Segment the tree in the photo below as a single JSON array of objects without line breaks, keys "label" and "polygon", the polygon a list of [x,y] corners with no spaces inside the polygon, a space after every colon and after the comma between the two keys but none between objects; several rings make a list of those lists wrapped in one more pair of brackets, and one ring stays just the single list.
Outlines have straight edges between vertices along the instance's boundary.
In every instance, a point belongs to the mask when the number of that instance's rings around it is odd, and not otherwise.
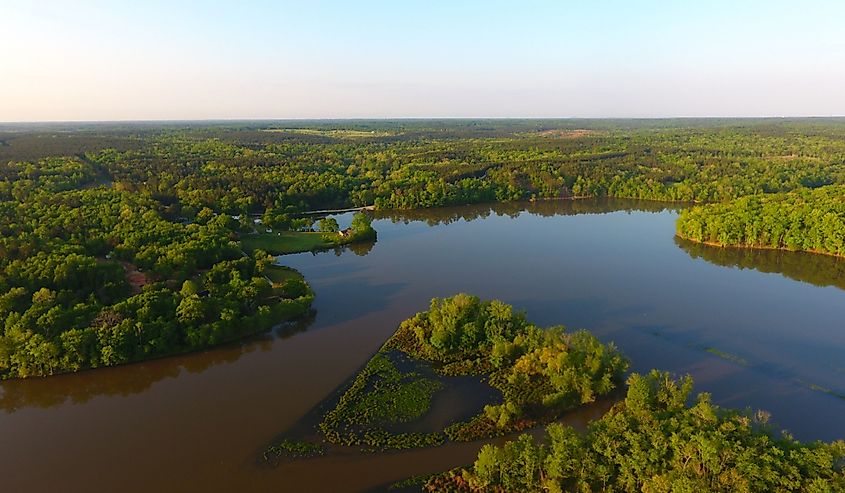
[{"label": "tree", "polygon": [[319,231],[327,233],[335,233],[339,231],[339,224],[335,218],[326,217],[320,220],[318,224]]},{"label": "tree", "polygon": [[548,444],[536,444],[529,434],[501,446],[485,445],[471,468],[434,477],[426,486],[427,491],[438,491],[438,485],[454,483],[466,486],[456,491],[707,491],[722,492],[747,491],[845,491],[845,478],[841,462],[845,455],[845,442],[803,444],[788,436],[775,433],[766,425],[766,415],[722,409],[712,404],[708,394],[699,394],[692,407],[686,403],[693,387],[689,377],[676,381],[667,374],[654,370],[646,375],[633,374],[629,379],[627,397],[601,418],[591,423],[583,437],[570,428],[554,423],[547,428]]},{"label": "tree", "polygon": [[187,298],[192,296],[196,294],[200,291],[200,286],[197,282],[197,280],[189,279],[184,281],[181,288],[180,293],[183,298]]},{"label": "tree", "polygon": [[298,278],[289,278],[282,283],[281,288],[287,297],[294,298],[298,298],[307,294],[309,291],[308,285],[302,280]]},{"label": "tree", "polygon": [[179,320],[184,323],[190,325],[195,324],[203,320],[205,316],[205,310],[201,299],[195,295],[193,295],[182,299],[177,308],[176,313]]},{"label": "tree", "polygon": [[350,227],[352,231],[352,235],[357,239],[374,238],[376,233],[371,224],[372,222],[371,218],[366,214],[362,212],[355,212]]}]

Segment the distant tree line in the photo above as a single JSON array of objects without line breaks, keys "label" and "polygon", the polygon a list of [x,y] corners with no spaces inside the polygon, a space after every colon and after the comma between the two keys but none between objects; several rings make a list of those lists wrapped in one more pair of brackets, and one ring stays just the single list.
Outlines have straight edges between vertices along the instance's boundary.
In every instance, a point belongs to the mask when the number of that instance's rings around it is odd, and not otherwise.
[{"label": "distant tree line", "polygon": [[[507,122],[490,128],[496,139],[474,137],[465,127],[416,128],[399,139],[391,137],[365,139],[319,138],[303,133],[174,129],[144,136],[125,149],[94,148],[80,157],[67,157],[91,175],[75,177],[76,183],[106,183],[119,190],[144,193],[189,218],[204,208],[235,215],[243,213],[289,215],[311,209],[372,205],[384,209],[406,209],[482,202],[542,198],[599,196],[676,201],[720,202],[747,195],[782,192],[845,182],[845,145],[843,124],[833,120],[829,123],[729,124],[656,128],[596,125],[596,129],[573,134],[552,131],[510,132]],[[24,168],[28,164],[11,161],[7,166]],[[29,167],[43,169],[47,161]]]}]

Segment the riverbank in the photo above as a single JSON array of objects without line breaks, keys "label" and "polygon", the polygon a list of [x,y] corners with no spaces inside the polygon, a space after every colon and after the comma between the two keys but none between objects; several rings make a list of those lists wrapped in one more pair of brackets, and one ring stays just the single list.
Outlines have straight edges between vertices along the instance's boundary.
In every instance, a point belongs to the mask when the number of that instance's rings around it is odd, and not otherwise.
[{"label": "riverbank", "polygon": [[320,215],[342,214],[340,213],[356,212],[371,211],[375,210],[375,205],[367,205],[369,206],[354,207],[348,208],[319,210],[305,211],[297,215],[305,216]]},{"label": "riverbank", "polygon": [[763,245],[737,244],[725,244],[717,242],[700,240],[685,236],[676,232],[675,237],[685,241],[708,246],[720,248],[738,249],[747,250],[765,250],[770,251],[797,252],[832,257],[838,259],[845,259],[845,255],[838,254],[822,250],[810,249],[792,249],[784,247],[775,247]]},{"label": "riverbank", "polygon": [[247,235],[241,239],[241,245],[245,251],[250,252],[260,249],[272,255],[284,255],[314,251],[322,251],[362,241],[370,241],[375,238],[375,234],[365,236],[346,233],[296,232],[286,231],[275,233],[262,233]]}]

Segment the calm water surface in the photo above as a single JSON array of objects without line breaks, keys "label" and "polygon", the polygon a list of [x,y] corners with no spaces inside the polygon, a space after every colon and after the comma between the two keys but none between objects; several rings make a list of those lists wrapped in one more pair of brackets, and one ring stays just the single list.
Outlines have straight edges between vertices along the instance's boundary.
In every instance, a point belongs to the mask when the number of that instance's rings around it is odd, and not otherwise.
[{"label": "calm water surface", "polygon": [[[449,445],[435,449],[376,455],[336,455],[267,469],[255,462],[266,443],[292,426],[361,366],[403,319],[427,307],[429,298],[463,291],[501,299],[527,311],[530,319],[544,325],[559,324],[592,329],[602,340],[615,342],[631,359],[635,372],[656,368],[694,375],[698,390],[711,392],[716,402],[727,406],[761,408],[773,413],[775,423],[803,439],[845,438],[845,262],[833,258],[790,253],[715,249],[674,240],[675,212],[655,204],[618,201],[580,201],[474,206],[378,217],[374,224],[380,235],[377,244],[344,251],[282,257],[282,263],[300,269],[317,292],[315,320],[238,344],[198,354],[38,380],[0,383],[0,472],[4,491],[220,491],[249,489],[279,491],[360,491],[411,475],[445,469],[471,461],[480,443]],[[602,413],[603,405],[571,415],[570,422],[578,426]]]}]

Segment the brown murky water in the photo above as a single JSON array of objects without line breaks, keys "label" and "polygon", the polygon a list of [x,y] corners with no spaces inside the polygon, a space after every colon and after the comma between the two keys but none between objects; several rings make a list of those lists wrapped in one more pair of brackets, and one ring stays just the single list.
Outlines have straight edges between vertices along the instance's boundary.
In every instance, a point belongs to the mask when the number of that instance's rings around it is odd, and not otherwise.
[{"label": "brown murky water", "polygon": [[[778,252],[752,252],[694,246],[673,240],[675,212],[654,204],[617,201],[578,201],[451,208],[377,219],[378,243],[342,252],[285,256],[281,262],[302,270],[317,292],[315,320],[306,324],[203,353],[44,379],[0,383],[0,475],[3,491],[361,491],[412,475],[441,470],[472,461],[480,443],[454,444],[434,449],[374,455],[344,454],[266,468],[256,464],[261,450],[274,437],[290,428],[365,362],[401,320],[426,307],[430,298],[464,291],[502,299],[528,311],[529,318],[544,325],[557,324],[590,328],[603,340],[615,340],[639,372],[655,367],[695,376],[698,389],[712,392],[716,402],[730,406],[762,408],[773,413],[775,422],[804,439],[845,438],[845,308],[845,262],[833,258]],[[578,426],[601,414],[603,405],[572,414],[570,421]]]}]

